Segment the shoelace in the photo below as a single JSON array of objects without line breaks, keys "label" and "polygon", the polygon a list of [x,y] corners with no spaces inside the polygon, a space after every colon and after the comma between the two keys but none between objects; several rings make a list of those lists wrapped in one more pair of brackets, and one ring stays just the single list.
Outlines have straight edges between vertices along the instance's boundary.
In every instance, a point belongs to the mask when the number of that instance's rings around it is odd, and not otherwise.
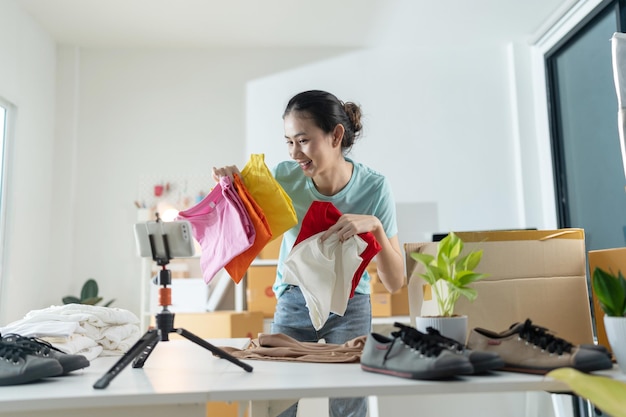
[{"label": "shoelace", "polygon": [[[394,338],[393,344],[394,342],[399,339],[406,345],[422,355],[429,357],[434,357],[439,355],[444,348],[436,339],[426,334],[424,334],[413,328],[399,323],[393,324],[401,330],[390,333]],[[391,350],[390,348],[385,356],[385,360],[387,355]]]},{"label": "shoelace", "polygon": [[2,341],[15,344],[15,345],[24,347],[31,350],[33,354],[34,353],[41,355],[45,357],[49,356],[51,350],[54,350],[63,353],[62,351],[58,349],[48,342],[34,337],[29,337],[23,336],[16,334],[7,334],[2,337]]},{"label": "shoelace", "polygon": [[447,348],[458,352],[462,352],[466,349],[461,343],[453,339],[443,336],[438,330],[430,326],[426,328],[428,335],[432,337]]},{"label": "shoelace", "polygon": [[552,334],[548,333],[548,329],[537,325],[533,325],[530,319],[527,318],[519,332],[519,337],[522,339],[551,353],[556,353],[561,356],[564,352],[571,353],[573,346],[573,344],[563,339],[557,337]]},{"label": "shoelace", "polygon": [[31,355],[35,353],[32,349],[26,346],[21,346],[10,342],[0,341],[0,359],[4,360],[9,363],[16,365],[20,363],[20,359],[25,359],[27,355]]}]

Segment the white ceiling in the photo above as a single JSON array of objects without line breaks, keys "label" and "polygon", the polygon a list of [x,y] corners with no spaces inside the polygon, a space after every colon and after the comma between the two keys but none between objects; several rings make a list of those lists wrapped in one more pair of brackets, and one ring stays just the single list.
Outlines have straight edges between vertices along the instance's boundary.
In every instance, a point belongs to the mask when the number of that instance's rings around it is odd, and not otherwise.
[{"label": "white ceiling", "polygon": [[90,47],[344,47],[362,47],[427,43],[431,45],[439,42],[443,44],[517,40],[524,41],[536,36],[566,10],[579,0],[219,0],[16,0],[18,4],[40,24],[58,43]]}]

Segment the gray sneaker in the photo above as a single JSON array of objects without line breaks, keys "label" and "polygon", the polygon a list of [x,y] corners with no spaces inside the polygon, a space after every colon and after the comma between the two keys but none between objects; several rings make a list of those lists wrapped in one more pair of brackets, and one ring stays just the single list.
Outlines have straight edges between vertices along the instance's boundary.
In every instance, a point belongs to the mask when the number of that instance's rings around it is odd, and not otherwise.
[{"label": "gray sneaker", "polygon": [[43,378],[61,375],[63,371],[62,365],[55,359],[35,356],[33,350],[27,347],[18,345],[0,340],[0,386],[23,384],[35,381]]},{"label": "gray sneaker", "polygon": [[13,343],[19,346],[22,346],[28,349],[35,355],[44,358],[54,358],[60,363],[63,369],[63,376],[75,370],[87,368],[90,364],[89,360],[84,355],[72,354],[68,354],[56,348],[51,344],[43,340],[32,337],[27,337],[16,334],[8,334],[3,336],[1,340],[5,342]]},{"label": "gray sneaker", "polygon": [[556,337],[545,328],[533,324],[529,318],[523,323],[516,323],[507,330],[499,333],[477,327],[471,331],[468,341],[468,347],[474,351],[493,352],[498,353],[505,363],[503,370],[539,374],[544,374],[554,369],[565,367],[571,367],[584,372],[611,369],[613,365],[611,360],[604,350],[581,346],[576,346],[566,340]]},{"label": "gray sneaker", "polygon": [[365,371],[412,379],[423,379],[428,380],[449,378],[460,375],[473,373],[473,367],[465,356],[455,354],[441,345],[434,339],[414,329],[416,333],[401,330],[391,333],[391,339],[377,333],[372,333],[367,337],[361,358],[361,368]]}]

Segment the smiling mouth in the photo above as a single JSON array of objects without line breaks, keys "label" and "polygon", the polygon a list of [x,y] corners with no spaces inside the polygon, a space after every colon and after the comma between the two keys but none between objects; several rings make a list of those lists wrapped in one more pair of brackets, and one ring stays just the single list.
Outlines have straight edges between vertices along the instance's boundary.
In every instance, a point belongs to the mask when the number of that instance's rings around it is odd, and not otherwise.
[{"label": "smiling mouth", "polygon": [[306,160],[308,161],[299,162],[301,169],[306,170],[310,166],[312,162],[311,160]]}]

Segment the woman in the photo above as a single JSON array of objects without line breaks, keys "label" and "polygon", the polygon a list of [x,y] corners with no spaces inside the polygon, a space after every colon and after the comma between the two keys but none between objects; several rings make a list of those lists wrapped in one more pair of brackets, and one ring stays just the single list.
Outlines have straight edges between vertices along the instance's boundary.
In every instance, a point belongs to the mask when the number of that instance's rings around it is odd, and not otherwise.
[{"label": "woman", "polygon": [[[350,102],[344,103],[328,92],[314,90],[299,93],[290,100],[283,114],[285,138],[291,161],[280,162],[272,173],[293,201],[299,223],[284,234],[279,257],[276,280],[273,288],[277,298],[277,305],[271,329],[272,333],[283,333],[303,342],[315,342],[323,339],[328,343],[342,344],[354,338],[371,333],[370,278],[365,271],[343,316],[331,313],[321,329],[317,330],[313,327],[300,287],[283,283],[283,265],[299,233],[302,220],[314,200],[332,203],[342,214],[336,223],[329,227],[321,237],[322,241],[335,234],[342,242],[360,233],[371,232],[382,248],[375,258],[379,277],[389,292],[396,292],[404,283],[404,264],[397,236],[395,205],[390,185],[383,175],[346,157],[362,130],[360,106]],[[363,416],[367,415],[367,402],[365,398],[336,398],[329,401],[330,417]],[[237,166],[230,166],[212,170],[216,182],[220,177],[238,172]],[[280,415],[283,417],[296,416],[296,404]]]}]

